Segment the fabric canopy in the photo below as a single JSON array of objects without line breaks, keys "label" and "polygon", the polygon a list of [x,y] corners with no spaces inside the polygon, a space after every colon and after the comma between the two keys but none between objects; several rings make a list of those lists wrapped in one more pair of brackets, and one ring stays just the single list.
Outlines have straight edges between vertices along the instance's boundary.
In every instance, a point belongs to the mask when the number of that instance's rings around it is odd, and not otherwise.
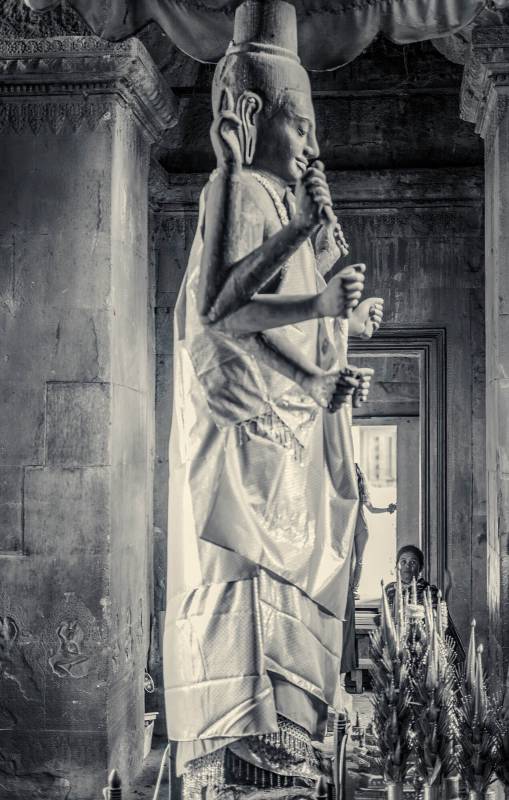
[{"label": "fabric canopy", "polygon": [[[350,62],[366,48],[377,34],[381,33],[394,42],[403,44],[450,35],[469,24],[486,5],[486,0],[291,0],[296,7],[299,30],[299,50],[303,64],[309,69],[322,70],[334,69]],[[110,40],[120,40],[138,31],[151,21],[156,22],[175,44],[184,52],[198,61],[215,62],[223,55],[232,36],[234,13],[241,0],[67,0],[67,4],[75,8],[97,35]],[[55,0],[25,0],[26,4],[39,11],[55,7]],[[508,0],[498,0],[497,6],[504,5]]]}]

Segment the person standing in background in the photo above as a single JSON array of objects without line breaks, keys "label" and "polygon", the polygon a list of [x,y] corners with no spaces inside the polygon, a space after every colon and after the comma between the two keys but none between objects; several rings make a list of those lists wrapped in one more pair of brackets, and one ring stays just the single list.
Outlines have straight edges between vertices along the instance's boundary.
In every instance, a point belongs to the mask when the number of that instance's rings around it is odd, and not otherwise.
[{"label": "person standing in background", "polygon": [[357,462],[355,467],[358,485],[359,497],[359,509],[354,537],[354,546],[352,556],[352,576],[351,583],[354,601],[359,599],[359,587],[361,578],[363,563],[363,556],[369,536],[369,530],[365,510],[366,508],[373,514],[389,513],[392,514],[398,509],[396,503],[391,503],[387,506],[381,507],[374,506],[369,495],[369,488],[365,476]]}]

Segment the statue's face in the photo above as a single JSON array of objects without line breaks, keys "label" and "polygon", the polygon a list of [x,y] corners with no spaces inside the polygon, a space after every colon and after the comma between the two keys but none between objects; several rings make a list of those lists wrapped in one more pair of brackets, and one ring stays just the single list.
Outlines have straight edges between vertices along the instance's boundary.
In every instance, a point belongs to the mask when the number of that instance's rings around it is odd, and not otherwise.
[{"label": "statue's face", "polygon": [[256,151],[253,161],[253,167],[272,173],[289,185],[293,185],[305,172],[310,162],[318,157],[319,151],[316,135],[314,111],[310,93],[297,91],[287,93],[284,105],[268,119],[262,112],[258,118]]},{"label": "statue's face", "polygon": [[413,578],[418,578],[420,570],[420,565],[419,560],[415,554],[411,551],[403,552],[400,557],[397,565],[401,578],[402,583],[406,584],[410,584]]}]

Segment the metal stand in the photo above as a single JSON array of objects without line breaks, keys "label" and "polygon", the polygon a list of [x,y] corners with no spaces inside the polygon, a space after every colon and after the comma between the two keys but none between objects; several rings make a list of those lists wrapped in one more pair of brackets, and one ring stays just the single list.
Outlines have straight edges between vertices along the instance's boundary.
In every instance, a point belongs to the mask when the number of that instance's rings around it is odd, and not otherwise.
[{"label": "metal stand", "polygon": [[158,800],[160,791],[161,784],[164,773],[164,769],[167,761],[168,769],[168,800],[171,800],[171,745],[169,742],[163,753],[163,754],[157,780],[152,800]]}]

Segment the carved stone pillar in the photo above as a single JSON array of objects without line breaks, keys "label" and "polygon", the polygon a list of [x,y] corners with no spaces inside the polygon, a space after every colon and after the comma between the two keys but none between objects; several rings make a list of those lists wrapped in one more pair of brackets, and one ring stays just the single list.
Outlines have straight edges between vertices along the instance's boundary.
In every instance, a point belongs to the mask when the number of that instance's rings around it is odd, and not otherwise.
[{"label": "carved stone pillar", "polygon": [[476,125],[476,130],[485,140],[485,207],[486,327],[487,506],[487,574],[490,617],[490,662],[501,673],[504,660],[506,668],[509,661],[509,26],[474,29],[470,58],[465,68],[462,92],[462,117]]},{"label": "carved stone pillar", "polygon": [[140,769],[143,744],[143,676],[149,636],[147,557],[152,523],[151,496],[152,364],[147,261],[147,188],[150,144],[175,121],[175,104],[144,48],[135,39],[112,45],[92,37],[63,37],[56,39],[0,40],[0,519],[0,793],[3,798],[97,798],[109,767],[117,767],[126,781]]}]

